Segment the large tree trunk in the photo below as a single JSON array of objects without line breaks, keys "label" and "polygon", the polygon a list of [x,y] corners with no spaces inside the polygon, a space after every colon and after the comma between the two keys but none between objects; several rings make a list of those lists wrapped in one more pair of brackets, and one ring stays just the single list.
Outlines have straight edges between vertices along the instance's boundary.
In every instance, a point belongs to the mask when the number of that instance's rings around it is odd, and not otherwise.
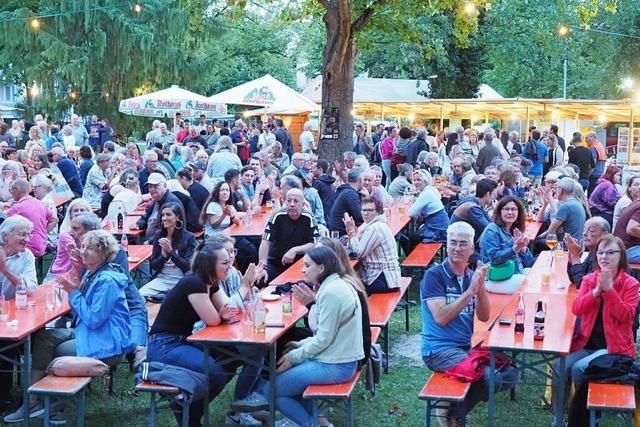
[{"label": "large tree trunk", "polygon": [[[356,49],[349,7],[343,8],[339,6],[327,8],[323,18],[327,35],[327,40],[323,54],[324,63],[322,73],[322,113],[320,131],[319,157],[331,162],[335,160],[342,161],[344,151],[353,151],[353,118],[351,113],[353,106],[354,69],[356,53]],[[340,0],[341,4],[349,4]]]}]

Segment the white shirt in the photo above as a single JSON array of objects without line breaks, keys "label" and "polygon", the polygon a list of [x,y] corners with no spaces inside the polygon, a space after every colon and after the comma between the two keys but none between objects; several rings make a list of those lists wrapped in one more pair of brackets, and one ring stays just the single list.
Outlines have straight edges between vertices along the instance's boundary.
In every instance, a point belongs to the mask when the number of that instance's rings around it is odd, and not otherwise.
[{"label": "white shirt", "polygon": [[[9,271],[18,276],[25,279],[27,283],[27,288],[28,292],[33,292],[38,287],[35,265],[35,257],[27,248],[23,251],[6,257],[5,264]],[[15,295],[15,286],[0,272],[0,286],[1,294],[8,298],[13,298]]]}]

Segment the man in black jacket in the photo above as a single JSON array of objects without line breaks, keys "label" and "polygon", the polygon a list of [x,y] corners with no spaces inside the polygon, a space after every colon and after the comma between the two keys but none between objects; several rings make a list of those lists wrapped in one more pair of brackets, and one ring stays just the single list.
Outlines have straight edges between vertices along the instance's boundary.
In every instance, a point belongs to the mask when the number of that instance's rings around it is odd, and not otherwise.
[{"label": "man in black jacket", "polygon": [[345,212],[353,218],[357,226],[361,225],[364,221],[361,212],[361,202],[359,193],[363,186],[363,171],[359,168],[354,168],[349,171],[346,184],[341,185],[336,191],[336,198],[333,206],[331,210],[330,219],[328,224],[330,231],[338,231],[341,236],[346,234],[346,229],[343,220]]},{"label": "man in black jacket", "polygon": [[423,128],[417,132],[416,139],[415,139],[409,143],[406,149],[406,163],[407,163],[415,167],[419,153],[423,151],[429,151],[429,147],[426,141],[427,132]]},{"label": "man in black jacket", "polygon": [[322,159],[316,160],[316,166],[313,172],[313,186],[318,192],[323,206],[325,221],[328,224],[329,223],[330,215],[335,199],[335,194],[333,186],[335,179],[328,174],[330,167],[329,162]]},{"label": "man in black jacket", "polygon": [[[145,239],[149,239],[161,228],[161,212],[165,204],[170,203],[177,203],[182,205],[179,199],[168,190],[166,178],[161,173],[150,173],[147,183],[148,189],[152,202],[147,208],[144,215],[136,222],[136,226],[141,229],[146,229]],[[185,212],[188,224],[192,222],[193,218]],[[195,221],[198,223],[197,211]]]}]

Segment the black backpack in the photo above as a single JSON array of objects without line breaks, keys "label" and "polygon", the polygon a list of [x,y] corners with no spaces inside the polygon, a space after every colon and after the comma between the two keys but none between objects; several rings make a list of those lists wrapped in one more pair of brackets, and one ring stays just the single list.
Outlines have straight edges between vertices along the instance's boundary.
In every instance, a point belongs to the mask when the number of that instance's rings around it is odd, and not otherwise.
[{"label": "black backpack", "polygon": [[538,160],[539,158],[537,143],[536,141],[531,140],[526,143],[525,148],[525,155],[532,160]]}]

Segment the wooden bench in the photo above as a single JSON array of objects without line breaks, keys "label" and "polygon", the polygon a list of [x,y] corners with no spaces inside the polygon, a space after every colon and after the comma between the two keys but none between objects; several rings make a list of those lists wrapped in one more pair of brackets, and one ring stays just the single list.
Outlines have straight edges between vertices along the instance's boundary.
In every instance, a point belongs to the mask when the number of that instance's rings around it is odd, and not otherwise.
[{"label": "wooden bench", "polygon": [[[389,329],[388,324],[392,315],[401,299],[405,296],[408,288],[411,282],[411,278],[407,277],[401,277],[400,282],[400,286],[398,290],[392,292],[372,294],[368,299],[368,306],[370,322],[371,326],[376,326],[381,328],[384,333],[384,351],[387,356],[383,372],[388,373]],[[405,324],[408,331],[409,313],[409,306],[407,302],[405,309]]]},{"label": "wooden bench", "polygon": [[52,375],[48,375],[28,388],[30,394],[44,397],[44,427],[50,426],[51,406],[51,399],[65,399],[78,395],[75,407],[75,411],[77,418],[77,425],[80,427],[84,426],[84,413],[85,409],[84,394],[85,387],[91,382],[92,377],[59,377]]},{"label": "wooden bench", "polygon": [[[361,374],[362,370],[357,370],[349,380],[343,383],[337,384],[315,385],[309,385],[303,393],[303,398],[308,399],[312,399],[313,403],[313,426],[317,427],[318,423],[318,417],[319,401],[322,403],[332,403],[343,408],[347,417],[347,426],[353,427],[353,414],[352,393]],[[377,327],[371,327],[371,344],[375,343],[379,336],[381,330]]]},{"label": "wooden bench", "polygon": [[[157,413],[156,398],[156,394],[160,394],[161,397],[164,397],[170,400],[175,396],[180,394],[181,392],[179,388],[171,386],[142,381],[135,386],[135,392],[143,392],[150,393],[150,405],[149,426],[154,427],[156,424]],[[178,403],[182,406],[182,426],[189,426],[189,404],[183,401]]]},{"label": "wooden bench", "polygon": [[455,403],[462,402],[466,397],[472,383],[466,383],[447,377],[444,373],[438,372],[434,372],[427,380],[423,388],[419,393],[419,399],[427,401],[425,422],[427,427],[430,427],[431,421],[432,411],[439,409],[448,409],[450,405],[442,405],[441,402]]},{"label": "wooden bench", "polygon": [[433,243],[421,243],[417,245],[405,259],[400,266],[407,269],[418,269],[422,270],[428,267],[437,253],[442,249],[442,244],[435,242]]},{"label": "wooden bench", "polygon": [[633,385],[615,384],[589,383],[588,387],[587,408],[589,411],[589,426],[594,427],[599,424],[602,420],[620,415],[626,419],[629,414],[628,425],[633,425],[633,415],[636,407],[634,389]]},{"label": "wooden bench", "polygon": [[640,263],[631,263],[629,264],[631,269],[632,270],[640,270]]}]

